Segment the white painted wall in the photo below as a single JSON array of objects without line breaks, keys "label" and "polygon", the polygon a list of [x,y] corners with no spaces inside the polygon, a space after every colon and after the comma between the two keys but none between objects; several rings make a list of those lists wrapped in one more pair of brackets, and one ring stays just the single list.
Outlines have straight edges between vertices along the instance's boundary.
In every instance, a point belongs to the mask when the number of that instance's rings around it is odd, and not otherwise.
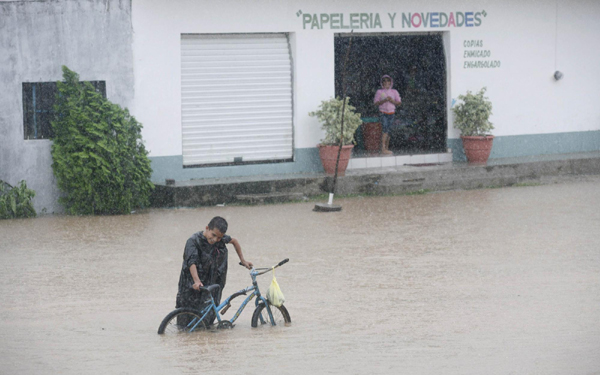
[{"label": "white painted wall", "polygon": [[600,37],[600,1],[588,0],[573,3],[569,2],[560,2],[558,7],[559,13],[557,28],[557,68],[565,73],[565,78],[559,82],[558,88],[554,91],[551,106],[554,110],[554,123],[563,128],[561,131],[577,130],[600,130],[600,107],[598,103],[600,96],[600,48],[598,48]]},{"label": "white painted wall", "polygon": [[[457,29],[451,31],[452,43],[452,96],[456,97],[467,90],[477,90],[484,85],[488,87],[487,93],[494,105],[492,121],[495,126],[494,135],[507,135],[539,134],[594,130],[600,130],[600,111],[593,98],[600,98],[600,50],[596,47],[600,33],[600,26],[596,20],[600,15],[600,2],[595,1],[557,2],[517,1],[507,4],[485,4],[487,14],[485,27],[480,30]],[[472,37],[484,40],[485,44],[502,63],[501,69],[463,69],[462,65],[464,49],[461,42]],[[552,77],[555,70],[564,72],[564,78],[558,82]],[[460,134],[451,128],[450,137],[455,138]]]},{"label": "white painted wall", "polygon": [[[303,29],[301,16],[295,14],[300,10],[305,13],[344,13],[347,18],[350,13],[380,13],[383,29],[355,30],[355,32],[388,32],[447,31],[449,71],[450,99],[469,90],[476,91],[485,85],[494,106],[493,122],[496,136],[600,130],[600,107],[595,102],[600,96],[600,50],[596,47],[600,31],[600,1],[582,0],[558,3],[529,0],[517,1],[432,1],[425,3],[417,1],[384,1],[366,2],[357,0],[324,2],[318,1],[229,1],[179,0],[175,1],[145,0],[133,2],[135,99],[131,111],[144,125],[144,137],[151,156],[181,155],[180,72],[180,34],[185,33],[239,33],[286,32],[291,33],[295,85],[294,114],[296,148],[314,147],[322,137],[318,122],[307,115],[321,102],[334,94],[334,33],[350,31],[326,28],[322,30]],[[484,10],[487,14],[480,27],[400,29],[402,12],[479,12]],[[483,40],[484,48],[492,51],[491,59],[502,61],[499,69],[463,69],[464,40]],[[395,29],[390,28],[388,13],[397,12]],[[564,72],[564,79],[557,82],[551,77],[556,69]],[[449,138],[457,138],[459,133],[449,124]]]}]

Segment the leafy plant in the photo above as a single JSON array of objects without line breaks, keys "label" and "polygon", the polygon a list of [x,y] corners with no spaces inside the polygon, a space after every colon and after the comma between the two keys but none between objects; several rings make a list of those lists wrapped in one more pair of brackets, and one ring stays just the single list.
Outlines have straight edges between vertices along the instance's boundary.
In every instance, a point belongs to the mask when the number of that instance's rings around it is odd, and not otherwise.
[{"label": "leafy plant", "polygon": [[18,186],[13,187],[7,183],[0,181],[0,219],[24,218],[29,217],[36,217],[36,212],[32,204],[31,200],[35,195],[35,191],[27,188],[26,182],[23,179]]},{"label": "leafy plant", "polygon": [[97,92],[89,82],[79,82],[79,75],[63,66],[63,82],[57,82],[58,96],[55,108],[56,116],[52,124],[55,136],[52,144],[53,172],[57,179],[58,186],[65,195],[59,199],[70,214],[120,214],[129,213],[134,208],[148,206],[149,196],[154,186],[149,180],[152,172],[146,150],[141,138],[142,125],[125,109],[112,103]]},{"label": "leafy plant", "polygon": [[[323,145],[339,145],[342,137],[342,131],[341,126],[343,101],[339,98],[332,98],[322,102],[319,110],[309,113],[310,116],[316,116],[322,124],[322,128],[326,133],[325,138],[321,140]],[[350,98],[346,96],[346,103],[343,116],[344,120],[343,139],[343,144],[348,145],[354,143],[354,134],[356,130],[362,123],[360,114],[355,112],[355,108],[349,104]]]},{"label": "leafy plant", "polygon": [[494,128],[489,118],[492,113],[492,104],[484,94],[487,87],[483,87],[478,93],[473,94],[468,90],[466,95],[459,95],[458,99],[464,101],[452,107],[455,115],[454,127],[460,130],[463,136],[482,136],[489,135],[491,130]]}]

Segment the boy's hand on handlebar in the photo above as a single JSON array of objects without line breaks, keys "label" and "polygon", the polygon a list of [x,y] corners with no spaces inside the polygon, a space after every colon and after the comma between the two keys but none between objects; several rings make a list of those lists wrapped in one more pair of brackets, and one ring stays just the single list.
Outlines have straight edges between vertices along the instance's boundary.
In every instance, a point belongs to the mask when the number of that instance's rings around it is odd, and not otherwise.
[{"label": "boy's hand on handlebar", "polygon": [[198,282],[193,284],[193,289],[199,291],[199,288],[205,286],[201,283],[203,282]]},{"label": "boy's hand on handlebar", "polygon": [[253,263],[251,262],[246,261],[242,261],[241,263],[240,261],[240,264],[248,269],[252,269],[253,265]]}]

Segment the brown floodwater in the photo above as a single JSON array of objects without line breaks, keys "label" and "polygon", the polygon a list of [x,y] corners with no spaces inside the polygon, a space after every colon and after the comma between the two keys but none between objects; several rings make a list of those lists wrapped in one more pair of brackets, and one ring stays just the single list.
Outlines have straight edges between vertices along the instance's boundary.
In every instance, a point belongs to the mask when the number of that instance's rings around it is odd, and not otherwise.
[{"label": "brown floodwater", "polygon": [[[600,177],[587,177],[559,184],[388,197],[356,197],[334,201],[344,207],[341,213],[312,213],[314,202],[276,205],[148,210],[127,216],[83,217],[53,216],[0,222],[0,374],[308,374],[600,374]],[[224,216],[230,223],[229,233],[240,241],[247,259],[259,266],[269,266],[287,257],[291,261],[276,272],[293,323],[289,327],[251,328],[252,305],[245,310],[232,330],[202,332],[167,338],[156,333],[160,321],[174,307],[184,243],[191,234],[204,228],[214,215]],[[225,296],[251,284],[247,270],[237,265],[236,253],[230,246],[230,264]],[[271,281],[267,274],[259,281],[264,292]]]}]

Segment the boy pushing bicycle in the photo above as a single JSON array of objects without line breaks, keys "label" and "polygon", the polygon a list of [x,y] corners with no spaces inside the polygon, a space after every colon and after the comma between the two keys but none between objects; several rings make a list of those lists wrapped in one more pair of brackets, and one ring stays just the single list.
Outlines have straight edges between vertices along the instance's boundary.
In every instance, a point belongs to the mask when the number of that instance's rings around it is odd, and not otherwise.
[{"label": "boy pushing bicycle", "polygon": [[[205,292],[200,292],[200,287],[216,284],[220,285],[219,290],[212,293],[217,306],[220,302],[221,294],[226,282],[228,263],[228,252],[226,244],[232,243],[241,262],[246,268],[251,269],[253,264],[245,260],[239,242],[235,239],[225,234],[228,228],[228,223],[223,217],[215,216],[204,230],[193,234],[187,241],[184,249],[182,269],[181,270],[176,301],[176,308],[185,307],[192,307],[199,310],[209,297]],[[214,314],[206,321],[211,325],[215,318]]]}]

